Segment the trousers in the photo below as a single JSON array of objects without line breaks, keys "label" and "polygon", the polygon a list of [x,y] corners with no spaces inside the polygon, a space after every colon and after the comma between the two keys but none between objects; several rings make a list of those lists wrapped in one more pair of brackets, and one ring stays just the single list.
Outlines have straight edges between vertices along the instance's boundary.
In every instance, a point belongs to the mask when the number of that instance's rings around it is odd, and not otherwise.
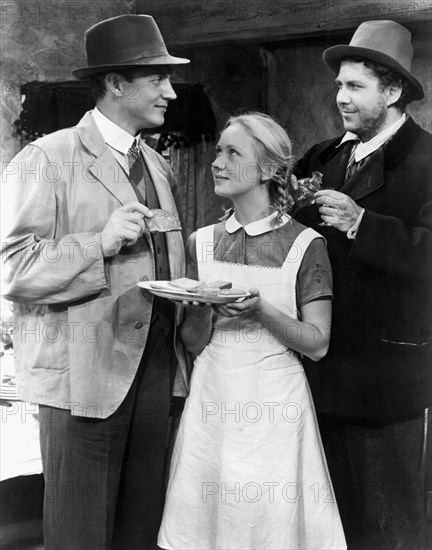
[{"label": "trousers", "polygon": [[156,548],[156,540],[164,502],[164,480],[170,401],[170,388],[174,364],[173,333],[155,317],[150,329],[146,347],[135,378],[126,397],[118,409],[106,420],[73,416],[69,410],[40,406],[40,435],[45,486],[44,507],[44,550],[152,550]]},{"label": "trousers", "polygon": [[424,416],[385,422],[350,419],[329,414],[320,414],[318,420],[331,478],[345,533],[349,550],[424,550],[426,526],[422,456],[424,440]]}]

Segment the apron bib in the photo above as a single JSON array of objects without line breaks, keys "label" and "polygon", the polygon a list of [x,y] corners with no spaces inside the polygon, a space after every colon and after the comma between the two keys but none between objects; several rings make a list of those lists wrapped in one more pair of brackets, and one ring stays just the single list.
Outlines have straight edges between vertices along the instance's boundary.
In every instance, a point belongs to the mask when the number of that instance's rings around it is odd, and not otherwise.
[{"label": "apron bib", "polygon": [[[312,400],[299,355],[284,345],[258,323],[252,323],[233,318],[217,317],[211,340],[195,361],[191,384],[191,393],[187,400],[173,454],[164,516],[159,536],[159,546],[175,550],[244,550],[333,549],[346,547],[337,508],[333,496]],[[228,263],[215,260],[213,256],[213,226],[198,230],[196,244],[200,280],[228,280],[236,288],[258,288],[261,296],[292,318],[297,319],[296,282],[304,251],[318,234],[307,228],[297,237],[282,267],[276,268]],[[293,331],[294,327],[288,323],[285,329]]]}]

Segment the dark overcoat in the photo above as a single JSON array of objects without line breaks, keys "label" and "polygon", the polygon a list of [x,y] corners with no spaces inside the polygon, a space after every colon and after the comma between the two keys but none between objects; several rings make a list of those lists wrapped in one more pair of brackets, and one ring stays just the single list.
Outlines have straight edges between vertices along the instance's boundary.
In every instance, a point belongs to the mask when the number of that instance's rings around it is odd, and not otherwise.
[{"label": "dark overcoat", "polygon": [[341,137],[313,146],[296,165],[295,172],[298,177],[310,176],[314,169],[323,173],[323,187],[332,187],[350,196],[365,212],[355,240],[349,240],[345,234],[332,227],[319,227],[320,217],[316,206],[305,207],[293,214],[298,220],[322,233],[327,240],[334,278],[333,324],[329,353],[320,363],[304,361],[317,409],[321,412],[361,418],[401,418],[421,413],[432,401],[432,158],[432,136],[409,118],[390,141],[373,153],[349,182],[344,183],[345,171],[351,147],[349,142],[340,146]]}]

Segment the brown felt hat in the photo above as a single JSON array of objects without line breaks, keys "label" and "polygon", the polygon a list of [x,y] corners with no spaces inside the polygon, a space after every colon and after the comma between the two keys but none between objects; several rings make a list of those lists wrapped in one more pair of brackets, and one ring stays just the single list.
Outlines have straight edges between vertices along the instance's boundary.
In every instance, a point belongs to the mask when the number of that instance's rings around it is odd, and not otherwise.
[{"label": "brown felt hat", "polygon": [[419,100],[424,97],[423,85],[412,75],[411,70],[413,55],[413,48],[411,42],[411,33],[403,26],[393,21],[387,20],[365,21],[358,27],[351,40],[349,45],[337,45],[324,50],[323,57],[325,63],[334,71],[338,73],[343,58],[357,56],[380,63],[394,70],[404,77],[411,85],[411,99]]},{"label": "brown felt hat", "polygon": [[189,63],[189,59],[171,56],[168,52],[165,43],[158,27],[152,17],[148,15],[122,15],[99,22],[84,32],[88,66],[76,69],[71,73],[78,79],[85,79],[95,74],[112,70],[129,67],[184,64]]}]

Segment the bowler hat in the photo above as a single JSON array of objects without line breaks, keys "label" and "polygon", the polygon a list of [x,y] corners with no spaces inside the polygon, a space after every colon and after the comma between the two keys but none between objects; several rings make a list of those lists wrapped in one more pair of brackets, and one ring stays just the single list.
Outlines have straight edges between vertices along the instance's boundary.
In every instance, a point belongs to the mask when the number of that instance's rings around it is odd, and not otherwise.
[{"label": "bowler hat", "polygon": [[76,69],[71,73],[78,79],[85,79],[92,75],[103,72],[122,68],[143,66],[184,64],[189,63],[189,59],[171,56],[168,52],[160,31],[153,18],[148,15],[130,15],[117,16],[100,22],[89,28],[85,33],[85,42],[88,66]]},{"label": "bowler hat", "polygon": [[393,21],[387,20],[365,21],[358,28],[354,34],[349,45],[337,45],[324,50],[323,59],[328,66],[337,73],[343,58],[357,56],[380,63],[392,69],[404,77],[411,85],[411,91],[410,95],[413,100],[421,100],[424,96],[423,86],[411,73],[411,69],[413,54],[413,48],[411,42],[411,33],[403,26]]}]

